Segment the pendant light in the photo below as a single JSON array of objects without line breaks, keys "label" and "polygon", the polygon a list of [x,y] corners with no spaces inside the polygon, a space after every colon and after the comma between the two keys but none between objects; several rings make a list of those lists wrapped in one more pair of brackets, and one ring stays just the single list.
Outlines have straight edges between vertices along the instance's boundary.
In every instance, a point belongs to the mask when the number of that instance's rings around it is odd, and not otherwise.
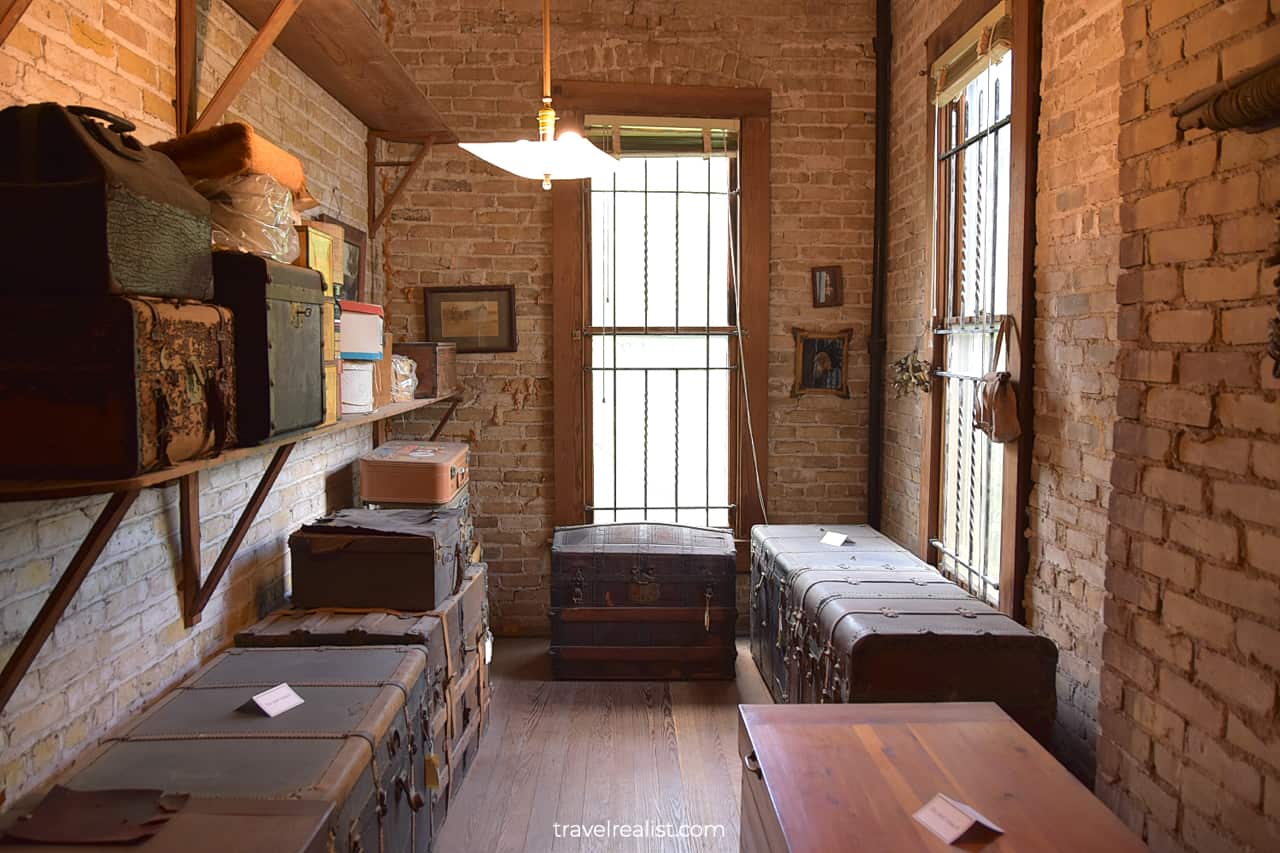
[{"label": "pendant light", "polygon": [[552,106],[550,66],[550,0],[543,0],[543,89],[542,106],[537,113],[539,141],[521,140],[512,142],[460,143],[460,147],[483,160],[518,176],[542,181],[543,190],[549,190],[553,180],[597,178],[613,174],[617,161],[575,132],[567,131],[557,138],[555,132],[556,114]]}]

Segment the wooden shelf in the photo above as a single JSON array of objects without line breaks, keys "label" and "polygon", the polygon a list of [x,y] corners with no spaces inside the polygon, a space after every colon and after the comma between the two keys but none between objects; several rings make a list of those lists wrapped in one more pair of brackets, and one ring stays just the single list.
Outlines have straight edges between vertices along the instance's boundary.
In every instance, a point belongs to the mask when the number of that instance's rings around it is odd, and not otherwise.
[{"label": "wooden shelf", "polygon": [[126,479],[106,480],[0,480],[0,503],[9,502],[69,498],[132,491],[166,485],[203,470],[250,457],[267,454],[286,444],[292,444],[326,434],[376,423],[442,402],[457,401],[459,394],[444,397],[420,399],[410,402],[394,403],[367,414],[347,416],[332,424],[278,436],[258,445],[233,448],[217,456],[187,461],[173,466]]},{"label": "wooden shelf", "polygon": [[[381,138],[399,141],[452,143],[458,140],[421,90],[388,48],[379,30],[352,0],[302,0],[275,39],[274,46]],[[278,0],[227,0],[229,6],[260,31],[278,4]]]}]

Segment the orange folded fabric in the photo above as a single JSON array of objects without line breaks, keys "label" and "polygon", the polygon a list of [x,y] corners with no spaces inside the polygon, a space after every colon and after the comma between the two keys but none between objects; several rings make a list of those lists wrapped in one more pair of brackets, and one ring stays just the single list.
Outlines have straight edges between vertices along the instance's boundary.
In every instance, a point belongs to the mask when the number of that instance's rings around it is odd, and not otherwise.
[{"label": "orange folded fabric", "polygon": [[216,126],[207,130],[178,137],[152,146],[156,150],[168,156],[190,180],[225,178],[250,173],[258,173],[270,175],[291,191],[297,197],[305,195],[305,176],[301,160],[260,136],[249,124],[235,122]]}]

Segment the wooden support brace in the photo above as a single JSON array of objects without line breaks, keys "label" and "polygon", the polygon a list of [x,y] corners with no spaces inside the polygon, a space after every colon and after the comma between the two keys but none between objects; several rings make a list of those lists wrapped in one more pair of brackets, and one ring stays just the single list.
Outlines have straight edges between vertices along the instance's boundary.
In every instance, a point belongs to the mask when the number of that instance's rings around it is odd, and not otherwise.
[{"label": "wooden support brace", "polygon": [[448,409],[430,436],[429,441],[434,441],[441,433],[454,414],[461,401],[460,399],[454,399],[451,403]]},{"label": "wooden support brace", "polygon": [[181,561],[180,598],[185,626],[189,628],[199,623],[201,615],[193,608],[200,589],[201,551],[199,473],[191,473],[179,479],[181,551]]},{"label": "wooden support brace", "polygon": [[5,707],[53,630],[59,619],[83,583],[93,565],[139,494],[138,488],[112,494],[86,537],[57,582],[44,604],[0,674],[0,712]]},{"label": "wooden support brace", "polygon": [[304,0],[279,0],[273,11],[256,34],[242,55],[191,128],[191,132],[205,130],[217,123],[239,93],[252,74],[261,63],[277,38]]},{"label": "wooden support brace", "polygon": [[31,0],[0,0],[0,44],[2,44],[30,5]]},{"label": "wooden support brace", "polygon": [[[278,448],[222,549],[207,578],[190,601],[190,608],[184,612],[184,619],[188,625],[194,624],[209,601],[243,541],[295,445],[287,442]],[[198,574],[199,556],[198,551],[194,558]],[[189,558],[184,553],[184,576],[186,572],[186,564]],[[184,592],[183,600],[185,608],[188,600]]]},{"label": "wooden support brace", "polygon": [[196,0],[177,0],[176,13],[176,95],[175,104],[176,128],[179,135],[187,133],[193,123],[196,98],[196,43],[197,17]]},{"label": "wooden support brace", "polygon": [[[414,158],[409,164],[401,179],[391,191],[386,199],[382,210],[373,216],[369,231],[369,240],[377,232],[387,219],[404,191],[425,159],[431,147],[431,140],[424,140]],[[371,143],[368,153],[370,164],[369,170],[370,178],[370,202],[369,208],[371,215],[374,209],[373,201],[375,197],[374,177],[377,164],[374,158],[375,146]],[[375,139],[371,133],[370,140]]]}]

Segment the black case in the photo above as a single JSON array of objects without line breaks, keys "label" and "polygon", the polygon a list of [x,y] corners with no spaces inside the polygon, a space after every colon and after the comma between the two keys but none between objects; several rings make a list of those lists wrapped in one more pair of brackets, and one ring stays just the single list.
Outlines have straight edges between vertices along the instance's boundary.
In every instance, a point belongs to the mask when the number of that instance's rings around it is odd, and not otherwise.
[{"label": "black case", "polygon": [[235,346],[237,374],[240,379],[237,392],[238,438],[241,444],[255,444],[281,434],[321,424],[324,414],[323,318],[324,286],[320,273],[307,268],[284,264],[254,255],[235,252],[215,252],[213,258],[216,303],[232,309],[237,319]]},{"label": "black case", "polygon": [[141,144],[132,134],[133,123],[93,108],[44,104],[8,107],[0,116],[0,209],[6,212],[0,232],[0,254],[5,258],[4,295],[10,301],[31,302],[102,296],[111,293],[206,300],[212,296],[210,207],[167,157]]}]

